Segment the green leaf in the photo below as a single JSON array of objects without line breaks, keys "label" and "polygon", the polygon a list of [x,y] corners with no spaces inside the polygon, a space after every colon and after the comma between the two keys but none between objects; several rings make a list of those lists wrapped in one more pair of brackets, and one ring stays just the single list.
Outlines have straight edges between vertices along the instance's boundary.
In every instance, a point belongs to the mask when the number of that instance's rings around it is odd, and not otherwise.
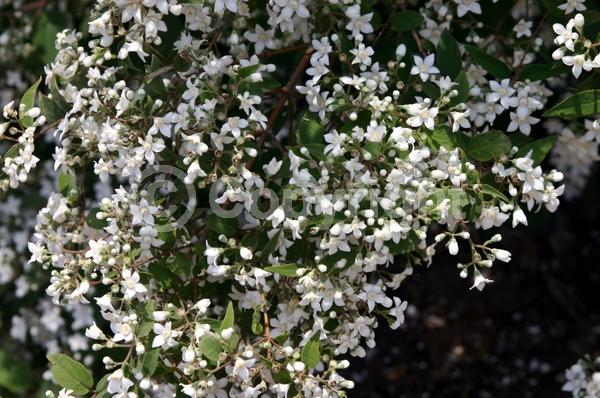
[{"label": "green leaf", "polygon": [[520,148],[514,157],[523,157],[527,155],[530,151],[532,152],[531,157],[535,164],[537,165],[541,163],[552,149],[554,146],[558,138],[559,137],[555,135],[536,140],[525,145]]},{"label": "green leaf", "polygon": [[546,80],[550,78],[559,76],[564,73],[569,71],[560,64],[528,64],[524,66],[519,75],[519,80],[523,81],[528,79],[533,82]]},{"label": "green leaf", "polygon": [[490,185],[486,184],[482,184],[481,187],[481,192],[490,196],[498,199],[501,200],[506,203],[509,203],[510,201],[507,196],[494,187]]},{"label": "green leaf", "polygon": [[273,377],[276,382],[282,384],[291,384],[293,381],[291,377],[289,372],[285,368],[281,368],[278,373],[276,373]]},{"label": "green leaf", "polygon": [[51,371],[54,378],[61,387],[73,390],[74,395],[84,395],[93,387],[93,380],[91,372],[82,364],[66,355],[62,354],[51,354],[47,356],[51,364]]},{"label": "green leaf", "polygon": [[34,107],[35,98],[38,87],[41,81],[41,76],[24,94],[21,99],[19,108],[20,112],[20,120],[24,127],[30,127],[33,123],[34,119],[31,117],[25,115],[25,113]]},{"label": "green leaf", "polygon": [[367,141],[364,145],[364,149],[371,154],[371,159],[376,159],[381,155],[383,146],[381,142],[373,142]]},{"label": "green leaf", "polygon": [[66,112],[61,108],[60,103],[52,99],[47,96],[40,94],[38,99],[39,101],[41,113],[46,119],[47,122],[51,124],[63,118]]},{"label": "green leaf", "polygon": [[491,131],[486,133],[478,134],[471,138],[467,148],[467,154],[472,158],[479,161],[486,161],[499,158],[502,155],[509,153],[512,147],[511,141],[505,133],[498,131]]},{"label": "green leaf", "polygon": [[266,259],[276,248],[282,234],[283,230],[280,229],[279,231],[274,234],[264,246],[261,251],[261,258]]},{"label": "green leaf", "polygon": [[154,323],[153,315],[154,309],[154,300],[150,300],[144,305],[143,310],[144,310],[141,318],[138,323],[138,327],[137,338],[143,338],[149,335],[152,330]]},{"label": "green leaf", "polygon": [[63,118],[69,109],[69,105],[60,93],[56,83],[56,79],[52,79],[49,85],[50,95],[48,96],[39,93],[38,99],[42,115],[46,116],[47,123],[53,123]]},{"label": "green leaf", "polygon": [[352,245],[349,252],[339,251],[334,254],[330,255],[322,256],[321,263],[325,265],[328,270],[328,274],[334,274],[339,273],[345,270],[353,265],[359,252],[358,248]]},{"label": "green leaf", "polygon": [[188,277],[191,275],[192,271],[193,263],[188,256],[181,252],[177,252],[172,258],[170,262],[172,270],[178,275]]},{"label": "green leaf", "polygon": [[97,230],[101,230],[107,226],[108,226],[108,222],[105,220],[101,220],[97,218],[97,213],[101,211],[99,208],[92,208],[89,212],[86,218],[86,224],[90,227]]},{"label": "green leaf", "polygon": [[458,85],[456,88],[458,95],[452,98],[451,99],[449,104],[451,107],[466,102],[468,98],[470,87],[468,79],[464,70],[461,70],[457,77],[455,81]]},{"label": "green leaf", "polygon": [[446,150],[451,150],[457,147],[456,141],[451,130],[448,126],[439,125],[431,132],[430,136],[434,142],[435,149],[439,149],[442,145]]},{"label": "green leaf", "polygon": [[199,346],[200,351],[205,357],[214,362],[218,362],[220,353],[223,352],[223,348],[222,348],[220,340],[213,336],[209,335],[205,335],[200,341]]},{"label": "green leaf", "polygon": [[564,16],[564,12],[562,10],[558,9],[558,6],[565,2],[562,0],[541,0],[541,2],[544,6],[550,13],[551,14],[557,16]]},{"label": "green leaf", "polygon": [[306,144],[302,146],[306,148],[307,148],[310,156],[312,158],[320,161],[326,159],[326,155],[324,153],[325,149],[325,145],[321,144],[314,143],[310,144]]},{"label": "green leaf", "polygon": [[245,66],[247,67],[240,68],[238,72],[238,76],[240,79],[244,79],[255,73],[260,69],[262,65],[260,64],[254,64],[256,65]]},{"label": "green leaf", "polygon": [[223,320],[220,327],[220,332],[221,332],[226,329],[234,327],[235,315],[233,304],[231,301],[228,304],[226,312]]},{"label": "green leaf", "polygon": [[294,132],[297,145],[318,144],[323,144],[323,137],[325,128],[322,123],[314,113],[305,113],[301,118]]},{"label": "green leaf", "polygon": [[95,389],[97,398],[111,398],[113,395],[107,392],[108,384],[108,380],[109,374],[106,374],[96,385]]},{"label": "green leaf", "polygon": [[303,348],[301,352],[301,361],[305,364],[308,369],[314,368],[318,364],[320,360],[320,342],[319,340],[320,336],[320,332],[317,332],[306,344]]},{"label": "green leaf", "polygon": [[265,267],[264,270],[272,273],[276,273],[287,277],[297,277],[297,276],[296,272],[298,268],[296,264],[294,263],[288,263],[290,264],[285,264]]},{"label": "green leaf", "polygon": [[423,16],[419,13],[415,11],[409,10],[399,12],[392,16],[390,26],[393,31],[398,32],[404,32],[413,30],[419,27],[424,21]]},{"label": "green leaf", "polygon": [[262,336],[264,329],[262,322],[262,312],[260,308],[255,308],[252,317],[252,323],[251,325],[252,333],[258,336]]},{"label": "green leaf", "polygon": [[75,174],[61,172],[58,176],[58,190],[64,197],[69,196],[71,191],[77,189],[77,183]]},{"label": "green leaf", "polygon": [[472,45],[464,44],[465,48],[477,64],[481,65],[488,72],[495,77],[499,79],[509,78],[511,74],[509,67],[497,58]]},{"label": "green leaf", "polygon": [[231,237],[236,235],[238,231],[238,223],[236,218],[227,218],[221,217],[215,214],[210,214],[206,219],[206,223],[209,229],[210,229],[218,234],[221,234],[226,236]]},{"label": "green leaf", "polygon": [[153,262],[149,265],[148,270],[152,275],[152,276],[161,287],[167,290],[177,284],[177,276],[168,268],[164,262],[166,260],[162,259],[162,261]]},{"label": "green leaf", "polygon": [[0,350],[0,387],[0,391],[4,389],[14,394],[21,395],[31,388],[33,383],[30,367],[24,362],[14,357],[9,357],[4,351]]},{"label": "green leaf", "polygon": [[[451,208],[459,210],[468,205],[469,203],[469,199],[467,193],[463,189],[457,188],[441,188],[443,189],[438,189],[432,192],[428,195],[427,199],[432,201],[432,207],[434,208],[447,199],[451,202]],[[413,241],[416,245],[419,243],[418,236],[413,237]]]},{"label": "green leaf", "polygon": [[52,20],[42,13],[36,20],[34,31],[32,37],[32,43],[36,45],[41,60],[45,65],[53,61],[57,52],[55,45],[55,40],[57,35],[62,29],[57,26]]},{"label": "green leaf", "polygon": [[436,65],[440,71],[442,76],[449,76],[453,81],[461,71],[462,67],[462,58],[457,41],[454,38],[446,29],[442,35],[438,44],[437,48]]},{"label": "green leaf", "polygon": [[160,349],[156,348],[158,349],[153,349],[144,353],[142,360],[142,371],[145,376],[152,376],[155,372],[157,368],[159,356],[160,356]]},{"label": "green leaf", "polygon": [[162,77],[158,77],[147,83],[144,85],[145,93],[155,99],[160,98],[164,96],[166,92],[166,88],[163,81]]},{"label": "green leaf", "polygon": [[405,239],[400,240],[397,244],[391,240],[384,244],[388,247],[390,254],[395,255],[406,254],[412,252],[416,250],[420,242],[420,240],[414,231],[410,231]]},{"label": "green leaf", "polygon": [[592,90],[582,91],[571,96],[559,103],[543,114],[546,117],[573,118],[594,116],[600,114],[600,89],[594,89]]}]

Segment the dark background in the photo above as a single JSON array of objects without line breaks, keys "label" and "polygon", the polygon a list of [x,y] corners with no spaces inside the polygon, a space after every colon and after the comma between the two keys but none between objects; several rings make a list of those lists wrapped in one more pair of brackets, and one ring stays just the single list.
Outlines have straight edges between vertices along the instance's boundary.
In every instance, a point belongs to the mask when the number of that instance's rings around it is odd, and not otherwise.
[{"label": "dark background", "polygon": [[570,397],[569,393],[561,392],[565,370],[586,354],[600,354],[600,182],[595,172],[581,197],[568,201],[563,200],[557,212],[551,215],[544,211],[530,216],[529,227],[519,226],[515,231],[508,225],[501,230],[504,240],[497,245],[512,252],[511,263],[497,262],[491,270],[494,283],[487,285],[483,291],[469,290],[473,279],[461,279],[455,266],[457,259],[447,254],[441,245],[431,267],[416,267],[414,274],[403,283],[396,295],[409,302],[407,321],[401,329],[393,331],[382,321],[376,336],[377,348],[368,352],[366,359],[352,359],[350,371],[357,385],[349,393],[350,398],[406,397]]}]

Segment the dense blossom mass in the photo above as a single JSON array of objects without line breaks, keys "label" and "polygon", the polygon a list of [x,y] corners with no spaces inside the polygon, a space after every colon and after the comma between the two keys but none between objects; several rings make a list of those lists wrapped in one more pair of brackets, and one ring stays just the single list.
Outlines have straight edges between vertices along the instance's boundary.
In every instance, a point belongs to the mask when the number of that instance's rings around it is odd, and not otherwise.
[{"label": "dense blossom mass", "polygon": [[[481,17],[495,2],[468,0],[416,2],[405,1],[225,0],[180,2],[175,0],[97,0],[90,12],[86,32],[66,29],[56,35],[57,55],[19,102],[9,102],[3,109],[2,137],[10,143],[2,159],[0,189],[8,195],[1,212],[4,228],[20,218],[15,188],[27,192],[30,180],[38,179],[48,202],[13,241],[1,242],[0,284],[14,282],[18,298],[32,290],[26,274],[51,275],[37,312],[23,311],[12,318],[11,337],[24,342],[29,334],[50,354],[52,380],[63,387],[57,396],[134,397],[344,397],[354,384],[339,373],[349,366],[348,356],[363,357],[375,344],[375,329],[383,321],[395,329],[403,325],[407,304],[398,289],[417,266],[430,266],[438,249],[457,257],[457,273],[479,291],[492,281],[491,266],[512,260],[496,229],[503,225],[527,225],[530,211],[556,211],[563,194],[575,195],[582,189],[598,154],[600,131],[595,90],[586,90],[555,105],[554,90],[562,88],[559,76],[593,77],[600,67],[599,45],[586,29],[585,0],[569,1],[548,11],[518,4],[510,10],[508,30]],[[93,384],[86,368],[58,352],[66,352],[103,371]],[[35,147],[45,137],[56,144],[50,162]],[[571,369],[569,391],[580,391],[579,370]],[[23,260],[27,248],[29,257],[23,272],[15,276],[12,264]],[[541,126],[552,135],[534,140],[534,131]],[[558,171],[541,164],[552,149],[549,159]],[[75,320],[66,331],[65,313]],[[563,24],[547,22],[549,12]]]}]

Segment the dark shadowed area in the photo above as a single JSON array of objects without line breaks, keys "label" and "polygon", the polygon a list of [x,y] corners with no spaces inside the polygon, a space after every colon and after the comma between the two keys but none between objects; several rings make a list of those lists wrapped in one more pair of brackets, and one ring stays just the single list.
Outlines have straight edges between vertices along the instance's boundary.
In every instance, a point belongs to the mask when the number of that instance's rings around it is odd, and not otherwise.
[{"label": "dark shadowed area", "polygon": [[457,259],[440,250],[429,270],[421,267],[401,288],[398,295],[413,305],[407,313],[407,322],[400,330],[392,331],[383,321],[377,332],[377,347],[363,360],[352,359],[352,368],[357,385],[349,395],[356,398],[399,397],[570,397],[561,391],[564,371],[586,353],[598,354],[600,350],[600,186],[597,172],[581,198],[563,203],[555,215],[540,213],[530,218],[530,228],[504,228],[502,247],[512,252],[512,260],[509,264],[497,263],[492,270],[493,284],[488,285],[483,292],[468,289],[473,281],[460,279],[455,266]]}]

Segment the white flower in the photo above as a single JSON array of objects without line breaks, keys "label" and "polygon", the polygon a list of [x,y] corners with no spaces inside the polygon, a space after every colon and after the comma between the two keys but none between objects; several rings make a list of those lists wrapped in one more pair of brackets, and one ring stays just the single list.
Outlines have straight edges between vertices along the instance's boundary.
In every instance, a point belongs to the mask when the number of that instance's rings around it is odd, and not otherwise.
[{"label": "white flower", "polygon": [[99,240],[97,241],[92,239],[88,242],[89,250],[85,254],[85,258],[92,258],[93,262],[97,264],[101,262],[103,257],[102,253],[107,244],[105,241]]},{"label": "white flower", "polygon": [[403,58],[406,54],[407,50],[406,46],[404,44],[400,44],[396,49],[395,53],[396,55],[396,59],[399,60]]},{"label": "white flower", "polygon": [[493,227],[498,227],[504,223],[509,217],[507,214],[501,212],[497,206],[483,208],[480,218],[478,222],[481,226],[481,228],[485,230],[489,229]]},{"label": "white flower", "polygon": [[238,378],[242,381],[246,381],[249,379],[250,375],[249,369],[253,367],[256,361],[255,359],[244,359],[238,356],[235,361],[233,366],[228,366],[226,371],[233,376]]},{"label": "white flower", "polygon": [[492,249],[492,253],[496,259],[501,261],[504,262],[509,262],[511,259],[511,253],[505,250],[501,249]]},{"label": "white flower", "polygon": [[147,288],[143,284],[139,283],[140,278],[139,274],[135,270],[132,274],[131,270],[124,268],[121,274],[122,278],[121,283],[123,293],[126,298],[131,299],[137,295],[143,294],[147,292]]},{"label": "white flower", "polygon": [[475,269],[474,274],[474,282],[471,288],[470,289],[476,288],[480,291],[482,291],[486,284],[494,282],[491,280],[482,275],[480,271],[477,269]]},{"label": "white flower", "polygon": [[333,129],[328,133],[324,135],[324,139],[327,144],[324,153],[330,153],[334,156],[339,156],[344,153],[343,144],[347,137],[346,134],[340,134],[337,130]]},{"label": "white flower", "polygon": [[416,55],[413,57],[414,61],[414,65],[412,68],[410,73],[413,75],[419,75],[422,81],[427,81],[431,74],[435,74],[440,73],[439,69],[434,66],[435,58],[435,54],[430,54],[424,58],[424,59]]},{"label": "white flower", "polygon": [[118,58],[123,59],[127,58],[129,53],[134,52],[144,61],[146,56],[150,55],[144,51],[142,42],[138,41],[134,41],[132,42],[126,42],[121,48],[118,53]]},{"label": "white flower", "polygon": [[374,54],[374,50],[370,47],[366,47],[363,43],[359,43],[358,47],[349,51],[355,56],[352,61],[352,64],[360,64],[363,66],[367,66],[371,65],[371,59],[370,57]]},{"label": "white flower", "polygon": [[200,299],[194,306],[194,308],[197,309],[200,314],[205,314],[210,306],[211,302],[210,299]]},{"label": "white flower", "polygon": [[463,112],[456,112],[454,111],[450,112],[450,113],[452,117],[453,124],[452,125],[452,131],[455,132],[459,130],[460,128],[467,129],[471,127],[468,117],[470,114],[470,110],[468,109]]},{"label": "white flower", "polygon": [[347,8],[345,13],[350,20],[346,26],[347,30],[351,31],[350,37],[358,40],[362,40],[362,33],[367,34],[373,32],[373,28],[370,22],[373,16],[372,12],[364,15],[360,15],[360,5],[354,5]]},{"label": "white flower", "polygon": [[558,8],[565,11],[565,15],[569,14],[575,11],[586,11],[585,0],[566,0],[566,2],[558,6]]},{"label": "white flower", "polygon": [[389,315],[397,319],[390,325],[390,328],[395,329],[401,326],[404,322],[405,318],[404,313],[406,310],[408,303],[399,299],[398,297],[394,297],[394,307],[389,310]]},{"label": "white flower", "polygon": [[387,308],[391,307],[393,303],[391,299],[385,295],[385,294],[382,290],[380,285],[374,284],[365,284],[362,292],[357,296],[362,300],[366,302],[370,313],[374,310],[376,304],[380,304]]},{"label": "white flower", "polygon": [[303,0],[275,0],[275,3],[281,8],[280,15],[284,20],[292,20],[294,14],[302,18],[308,18],[310,14],[308,10],[305,5]]},{"label": "white flower", "polygon": [[579,37],[578,33],[573,32],[574,25],[574,21],[570,20],[566,26],[556,23],[552,25],[554,31],[558,36],[554,40],[555,45],[563,45],[567,47],[570,51],[575,51],[574,47],[575,43]]},{"label": "white flower", "polygon": [[514,228],[520,223],[524,225],[528,225],[528,221],[526,216],[522,209],[521,208],[517,206],[513,212],[512,223],[513,228]]},{"label": "white flower", "polygon": [[455,255],[458,254],[459,249],[457,241],[455,237],[451,237],[448,242],[447,247],[448,245],[448,250],[451,255]]},{"label": "white flower", "polygon": [[588,58],[583,54],[578,54],[574,56],[564,56],[562,59],[563,63],[568,66],[572,66],[572,72],[575,78],[579,78],[583,70],[587,71],[591,71],[594,67],[594,63]]},{"label": "white flower", "polygon": [[127,22],[133,19],[138,22],[142,23],[142,17],[141,10],[142,6],[140,1],[122,0],[115,0],[115,4],[122,10],[121,22]]},{"label": "white flower", "polygon": [[385,125],[381,124],[379,125],[375,124],[375,125],[370,124],[367,128],[367,132],[365,136],[366,139],[372,142],[381,142],[385,136],[387,132],[386,131]]},{"label": "white flower", "polygon": [[90,327],[86,329],[85,334],[85,336],[91,339],[97,340],[104,339],[106,338],[104,334],[101,329],[98,328],[95,322],[90,326]]},{"label": "white flower", "polygon": [[278,160],[274,156],[268,164],[263,165],[263,169],[269,176],[273,176],[278,173],[283,163],[283,160]]},{"label": "white flower", "polygon": [[108,382],[107,391],[112,394],[122,394],[127,393],[128,389],[134,385],[134,384],[131,380],[124,376],[122,369],[119,369],[114,372],[108,376]]},{"label": "white flower", "polygon": [[481,14],[482,10],[480,5],[477,0],[453,0],[457,5],[457,13],[458,17],[462,17],[469,12],[476,14]]},{"label": "white flower", "polygon": [[240,250],[240,255],[242,259],[246,260],[250,260],[253,258],[253,254],[251,250],[249,248],[245,247],[241,247]]},{"label": "white flower", "polygon": [[32,255],[28,261],[28,263],[35,262],[42,263],[42,257],[45,252],[44,248],[40,242],[32,243],[34,242],[29,242],[28,244],[28,248]]},{"label": "white flower", "polygon": [[572,392],[574,397],[580,396],[580,391],[585,390],[587,383],[587,377],[581,361],[566,370],[565,374],[567,381],[564,385],[562,389],[563,391]]},{"label": "white flower", "polygon": [[531,131],[531,125],[538,123],[540,119],[534,117],[526,114],[524,115],[514,112],[510,112],[510,117],[511,121],[507,129],[508,132],[514,131],[518,129],[522,134],[529,135]]},{"label": "white flower", "polygon": [[227,10],[233,13],[237,13],[238,11],[238,0],[216,0],[214,3],[214,10],[217,15],[222,16],[224,15],[225,10]]},{"label": "white flower", "polygon": [[153,340],[152,344],[152,348],[160,347],[165,350],[178,344],[177,337],[179,337],[180,333],[171,329],[171,322],[168,322],[164,325],[160,323],[155,323],[153,327],[153,331],[156,335]]},{"label": "white flower", "polygon": [[492,92],[487,94],[486,99],[489,102],[496,102],[500,101],[500,103],[506,110],[510,107],[516,107],[518,103],[518,99],[512,95],[516,92],[510,85],[510,79],[503,79],[499,84],[497,81],[491,80],[489,83]]},{"label": "white flower", "polygon": [[64,388],[59,391],[58,398],[75,398],[75,396],[71,394],[73,394],[73,390],[72,390]]},{"label": "white flower", "polygon": [[254,31],[255,32],[246,31],[243,36],[251,42],[255,43],[255,52],[258,54],[264,51],[265,48],[272,49],[277,48],[274,40],[275,36],[273,31],[266,31],[260,25],[256,25]]},{"label": "white flower", "polygon": [[531,26],[532,28],[533,22],[531,21],[526,21],[522,18],[515,26],[513,29],[514,32],[516,32],[516,37],[519,38],[523,36],[528,37],[532,36]]},{"label": "white flower", "polygon": [[407,106],[407,111],[412,116],[407,119],[407,124],[412,127],[419,127],[424,124],[428,129],[433,130],[435,126],[435,118],[438,113],[438,108],[434,107],[429,108],[427,104],[424,103],[420,104],[412,104]]}]

